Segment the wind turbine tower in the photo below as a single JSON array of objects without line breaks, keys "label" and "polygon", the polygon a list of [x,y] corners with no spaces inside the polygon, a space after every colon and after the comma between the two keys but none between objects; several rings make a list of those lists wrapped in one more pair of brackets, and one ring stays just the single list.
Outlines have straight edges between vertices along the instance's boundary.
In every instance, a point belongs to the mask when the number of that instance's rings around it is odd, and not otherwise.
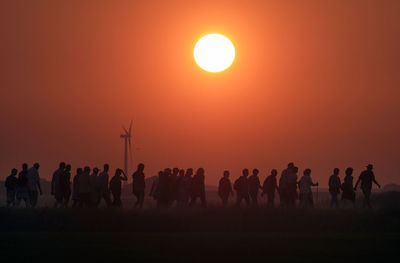
[{"label": "wind turbine tower", "polygon": [[120,135],[121,136],[119,137],[124,139],[124,171],[127,176],[129,176],[128,173],[128,151],[130,155],[131,160],[132,159],[131,142],[132,133],[131,135],[132,127],[132,120],[130,123],[129,130],[128,130],[124,127],[122,127],[124,131],[124,133]]}]

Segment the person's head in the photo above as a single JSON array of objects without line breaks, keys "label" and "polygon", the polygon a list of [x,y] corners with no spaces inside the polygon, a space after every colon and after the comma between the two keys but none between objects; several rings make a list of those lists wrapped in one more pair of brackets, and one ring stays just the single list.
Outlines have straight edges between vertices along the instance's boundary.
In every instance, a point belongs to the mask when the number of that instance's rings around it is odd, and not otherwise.
[{"label": "person's head", "polygon": [[39,163],[36,162],[33,166],[37,171],[40,167]]},{"label": "person's head", "polygon": [[96,174],[100,171],[99,170],[96,166],[94,169],[93,167],[93,173]]},{"label": "person's head", "polygon": [[287,167],[291,169],[292,168],[294,168],[294,163],[292,162],[290,162]]},{"label": "person's head", "polygon": [[66,164],[66,169],[67,171],[71,171],[71,165],[69,163],[67,166]]},{"label": "person's head", "polygon": [[305,169],[304,171],[304,175],[307,176],[309,176],[311,173],[311,169]]},{"label": "person's head", "polygon": [[11,175],[14,175],[14,177],[17,173],[19,171],[15,168],[14,167],[11,171]]},{"label": "person's head", "polygon": [[117,168],[115,172],[115,176],[120,176],[122,172],[123,171],[119,168]]},{"label": "person's head", "polygon": [[104,164],[103,168],[104,166],[104,171],[107,172],[108,172],[109,168],[109,164]]},{"label": "person's head", "polygon": [[249,173],[249,171],[246,167],[246,169],[243,169],[242,172],[243,176],[247,177]]},{"label": "person's head", "polygon": [[164,172],[163,171],[159,171],[158,174],[159,178],[161,178],[162,177]]},{"label": "person's head", "polygon": [[190,176],[193,175],[193,168],[188,168],[186,171],[186,176]]},{"label": "person's head", "polygon": [[227,170],[225,170],[223,174],[223,175],[225,178],[229,178],[230,174],[231,173]]},{"label": "person's head", "polygon": [[334,175],[338,175],[340,170],[338,169],[340,168],[334,168],[333,173]]},{"label": "person's head", "polygon": [[22,166],[22,170],[24,170],[24,171],[28,169],[28,164],[27,163],[23,163]]},{"label": "person's head", "polygon": [[253,169],[253,175],[258,175],[259,174],[259,170],[257,169]]},{"label": "person's head", "polygon": [[369,169],[369,171],[373,170],[373,165],[372,164],[368,164],[366,167],[368,171]]},{"label": "person's head", "polygon": [[82,174],[83,170],[82,168],[77,168],[76,172],[78,175]]},{"label": "person's head", "polygon": [[66,165],[65,162],[60,162],[59,167],[60,169],[64,169]]},{"label": "person's head", "polygon": [[347,176],[348,175],[352,175],[353,171],[353,168],[349,167],[350,168],[347,168],[345,172]]},{"label": "person's head", "polygon": [[296,173],[297,173],[299,169],[297,168],[299,167],[293,167],[293,172]]},{"label": "person's head", "polygon": [[173,170],[172,170],[174,175],[177,175],[179,172],[179,168],[175,168],[177,167],[173,168]]},{"label": "person's head", "polygon": [[165,176],[169,176],[171,173],[171,169],[169,168],[165,168],[164,170],[164,174]]},{"label": "person's head", "polygon": [[197,175],[204,175],[204,168],[198,168],[196,172]]},{"label": "person's head", "polygon": [[277,176],[277,170],[276,169],[272,169],[271,172],[272,177],[273,176]]},{"label": "person's head", "polygon": [[89,174],[91,170],[89,166],[85,166],[84,169],[84,173]]},{"label": "person's head", "polygon": [[144,167],[145,167],[143,163],[139,163],[137,167],[138,171],[144,171]]},{"label": "person's head", "polygon": [[179,172],[179,176],[182,177],[185,175],[185,170],[184,169],[180,169]]}]

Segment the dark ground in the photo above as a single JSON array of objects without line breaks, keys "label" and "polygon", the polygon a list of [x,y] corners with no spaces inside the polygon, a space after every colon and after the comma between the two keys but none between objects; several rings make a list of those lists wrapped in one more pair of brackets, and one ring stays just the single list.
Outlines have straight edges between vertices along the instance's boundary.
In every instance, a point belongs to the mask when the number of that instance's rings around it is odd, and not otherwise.
[{"label": "dark ground", "polygon": [[267,210],[263,201],[260,208],[223,208],[217,205],[220,201],[210,193],[208,197],[210,205],[207,209],[195,208],[180,210],[175,208],[158,210],[154,208],[154,201],[148,199],[145,210],[136,210],[131,208],[134,199],[124,199],[125,209],[54,209],[46,207],[53,203],[52,199],[42,200],[41,208],[33,209],[14,209],[0,208],[0,253],[2,262],[172,262],[336,262],[372,262],[397,257],[400,240],[400,192],[388,192],[373,195],[374,209],[369,210],[361,209],[362,199],[358,198],[357,209],[328,209],[329,200],[321,193],[317,208],[312,210],[291,210],[279,209]]},{"label": "dark ground", "polygon": [[173,209],[165,210],[148,209],[143,211],[133,210],[117,210],[37,209],[33,210],[0,208],[0,251],[2,258],[22,262],[106,262],[121,262],[125,261],[138,262],[171,262],[247,262],[251,261],[290,262],[314,262],[319,261],[330,262],[349,261],[356,262],[360,260],[370,262],[397,255],[400,238],[400,210],[396,209],[355,210],[349,209],[332,210],[328,209],[302,210],[288,210],[244,209],[212,207],[205,210],[198,208],[182,210]]}]

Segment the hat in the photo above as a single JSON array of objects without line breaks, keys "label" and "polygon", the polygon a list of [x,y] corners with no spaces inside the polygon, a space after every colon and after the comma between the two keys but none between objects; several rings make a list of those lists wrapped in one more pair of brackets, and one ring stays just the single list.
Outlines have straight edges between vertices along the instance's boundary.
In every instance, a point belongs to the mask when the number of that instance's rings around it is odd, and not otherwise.
[{"label": "hat", "polygon": [[368,164],[366,167],[370,169],[374,168],[373,167],[373,165],[372,164]]}]

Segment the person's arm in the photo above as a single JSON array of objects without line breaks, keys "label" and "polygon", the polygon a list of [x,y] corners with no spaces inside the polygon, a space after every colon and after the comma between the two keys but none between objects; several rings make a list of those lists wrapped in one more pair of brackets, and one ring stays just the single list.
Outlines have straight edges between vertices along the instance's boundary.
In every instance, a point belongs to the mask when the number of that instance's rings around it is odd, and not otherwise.
[{"label": "person's arm", "polygon": [[55,179],[55,175],[54,173],[52,178],[51,185],[51,195],[54,195]]},{"label": "person's arm", "polygon": [[39,191],[40,195],[42,195],[43,194],[40,182],[40,178],[38,176],[37,184]]},{"label": "person's arm", "polygon": [[360,177],[358,179],[354,188],[354,190],[356,190],[361,178],[361,174]]},{"label": "person's arm", "polygon": [[124,171],[122,169],[121,172],[123,175],[123,177],[121,177],[121,180],[125,181],[129,180],[128,179]]},{"label": "person's arm", "polygon": [[374,174],[373,175],[372,181],[380,188],[381,188],[381,186],[376,180]]}]

